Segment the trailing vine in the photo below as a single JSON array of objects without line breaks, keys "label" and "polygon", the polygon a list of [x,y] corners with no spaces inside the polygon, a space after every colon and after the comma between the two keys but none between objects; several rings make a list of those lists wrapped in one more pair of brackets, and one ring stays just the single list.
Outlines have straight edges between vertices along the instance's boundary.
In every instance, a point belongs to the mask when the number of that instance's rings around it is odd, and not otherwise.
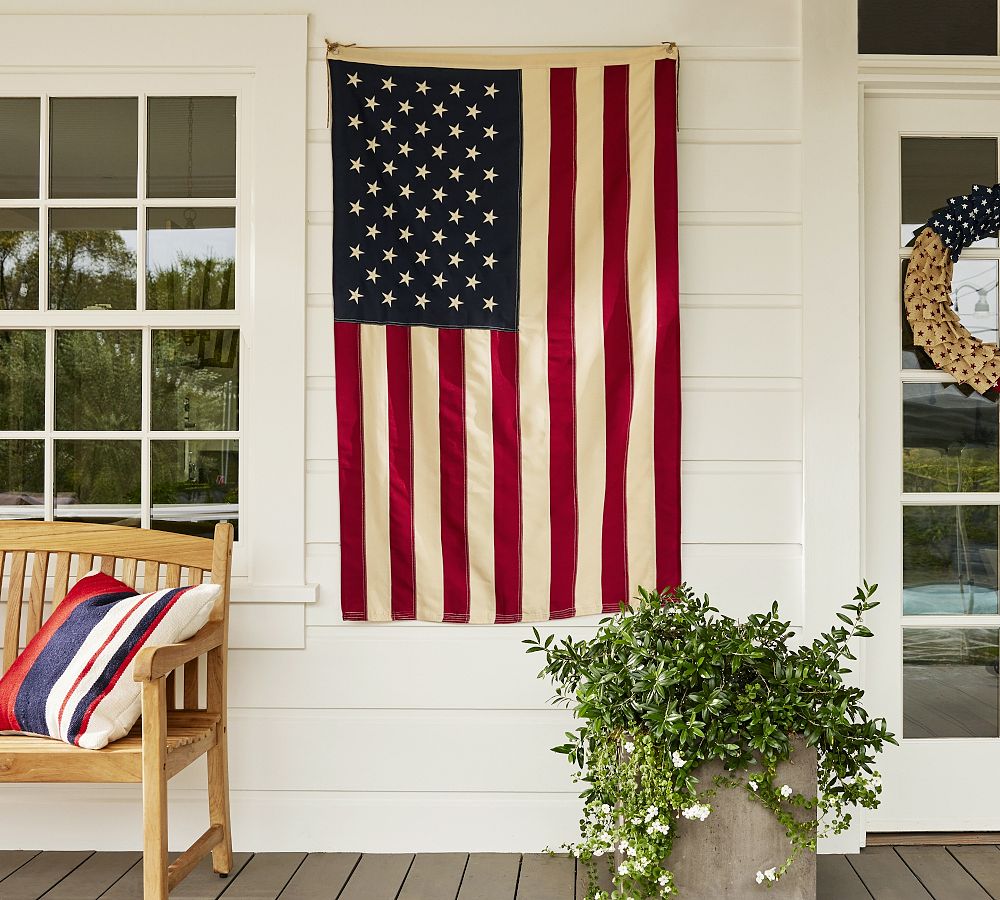
[{"label": "trailing vine", "polygon": [[[790,844],[786,862],[756,873],[756,882],[768,885],[778,880],[802,852],[815,850],[818,835],[839,833],[850,825],[850,807],[876,808],[881,788],[874,758],[887,742],[896,743],[884,719],[872,719],[861,705],[863,691],[844,682],[853,639],[873,636],[863,621],[877,587],[865,584],[837,616],[842,622],[811,642],[793,648],[790,623],[779,618],[777,605],[742,622],[724,615],[685,585],[664,594],[640,588],[635,603],[604,621],[590,640],[542,638],[536,629],[526,652],[544,652],[547,661],[539,676],[551,678],[557,690],[552,702],[568,706],[582,723],[555,752],[565,754],[576,769],[575,779],[586,785],[580,840],[565,847],[591,869],[589,900],[629,900],[670,896],[678,891],[668,864],[679,818],[703,820],[710,815],[717,790],[742,790],[769,809],[784,828]],[[805,796],[776,780],[777,767],[792,754],[791,736],[799,736],[818,753],[818,796]],[[703,786],[695,775],[698,765],[720,759],[726,774]],[[597,865],[610,866],[614,888],[611,893],[598,888]]]}]

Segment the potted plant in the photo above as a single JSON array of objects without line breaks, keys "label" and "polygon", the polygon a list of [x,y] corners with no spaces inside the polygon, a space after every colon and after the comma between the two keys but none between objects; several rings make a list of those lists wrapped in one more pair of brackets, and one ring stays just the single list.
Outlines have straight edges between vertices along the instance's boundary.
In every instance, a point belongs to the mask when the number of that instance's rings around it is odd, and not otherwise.
[{"label": "potted plant", "polygon": [[[753,896],[759,886],[774,887],[779,897],[815,896],[815,850],[818,835],[842,832],[850,823],[850,807],[876,808],[881,788],[873,760],[886,742],[896,743],[884,720],[871,718],[861,705],[863,691],[844,682],[853,639],[872,636],[862,622],[877,587],[865,584],[838,616],[842,623],[809,643],[793,646],[791,625],[779,617],[777,605],[742,622],[724,615],[685,585],[664,593],[639,589],[635,603],[603,621],[591,640],[541,638],[536,629],[527,650],[547,655],[540,677],[550,677],[557,690],[552,702],[568,706],[581,724],[555,752],[565,754],[577,769],[576,779],[586,785],[580,840],[565,847],[585,864],[590,872],[588,898],[634,900],[672,896],[724,898]],[[806,873],[792,889],[796,870],[783,879],[793,862],[805,853],[797,867]]]}]

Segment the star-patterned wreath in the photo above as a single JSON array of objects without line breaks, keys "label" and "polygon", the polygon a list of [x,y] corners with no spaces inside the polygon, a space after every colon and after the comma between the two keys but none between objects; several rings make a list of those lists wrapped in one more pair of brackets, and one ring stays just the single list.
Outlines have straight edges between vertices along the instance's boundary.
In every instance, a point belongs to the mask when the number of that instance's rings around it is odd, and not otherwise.
[{"label": "star-patterned wreath", "polygon": [[936,211],[916,237],[904,284],[904,303],[915,344],[924,349],[936,367],[953,375],[957,381],[982,394],[997,386],[1000,379],[1000,346],[975,338],[962,323],[951,299],[953,267],[963,249],[978,240],[997,233],[1000,223],[1000,184],[990,187],[975,185],[969,194],[948,199],[946,206]]}]

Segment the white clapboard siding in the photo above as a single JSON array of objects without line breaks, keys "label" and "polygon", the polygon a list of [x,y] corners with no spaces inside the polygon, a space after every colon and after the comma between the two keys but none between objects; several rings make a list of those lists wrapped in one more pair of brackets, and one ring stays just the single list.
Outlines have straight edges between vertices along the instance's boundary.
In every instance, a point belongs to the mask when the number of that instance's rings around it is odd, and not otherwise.
[{"label": "white clapboard siding", "polygon": [[680,285],[682,294],[778,295],[783,294],[798,295],[801,289],[800,227],[796,225],[765,225],[681,225],[679,237],[681,262]]},{"label": "white clapboard siding", "polygon": [[679,126],[686,129],[756,129],[794,130],[800,127],[800,67],[797,61],[763,61],[682,59],[682,74],[680,79]]},{"label": "white clapboard siding", "polygon": [[747,308],[731,309],[691,307],[681,309],[682,354],[682,370],[687,377],[717,377],[798,378],[801,372],[800,312],[796,309],[772,308]]},{"label": "white clapboard siding", "polygon": [[797,214],[801,209],[800,181],[799,177],[800,157],[798,146],[793,144],[737,144],[696,142],[678,145],[678,167],[683,176],[679,181],[679,204],[681,212],[700,211],[788,212]]}]

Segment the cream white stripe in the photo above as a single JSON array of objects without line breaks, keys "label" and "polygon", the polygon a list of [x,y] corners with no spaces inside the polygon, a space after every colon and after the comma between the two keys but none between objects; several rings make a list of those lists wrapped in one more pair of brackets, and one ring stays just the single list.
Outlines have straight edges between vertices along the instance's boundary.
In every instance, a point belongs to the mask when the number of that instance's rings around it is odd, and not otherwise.
[{"label": "cream white stripe", "polygon": [[633,356],[634,391],[626,469],[627,547],[630,587],[655,588],[655,531],[653,430],[654,384],[657,318],[653,194],[654,126],[654,63],[644,62],[629,66],[629,149],[630,193],[628,235],[628,284]]},{"label": "cream white stripe", "polygon": [[524,621],[548,620],[551,568],[550,525],[548,359],[546,317],[547,279],[547,240],[549,202],[549,74],[547,70],[525,70],[522,76],[523,143],[519,331],[519,374],[522,480],[523,559],[522,566],[523,583],[522,616]]},{"label": "cream white stripe", "polygon": [[385,326],[361,325],[361,359],[363,395],[365,530],[365,545],[368,619],[372,621],[391,621],[389,533],[389,474],[388,395]]},{"label": "cream white stripe", "polygon": [[491,623],[495,621],[496,609],[494,525],[494,476],[493,451],[491,332],[481,329],[467,329],[465,333],[465,374],[467,481],[467,513],[469,552],[470,623]]},{"label": "cream white stripe", "polygon": [[415,50],[408,48],[343,46],[338,44],[328,44],[328,58],[381,65],[387,65],[495,69],[538,69],[546,71],[555,67],[587,67],[602,68],[608,65],[634,64],[639,61],[666,58],[677,58],[677,47],[672,43],[646,47],[578,49],[551,52],[539,51],[524,53],[485,52],[473,54],[457,52],[453,49],[431,50]]},{"label": "cream white stripe", "polygon": [[579,519],[579,540],[575,602],[578,615],[600,613],[602,601],[601,571],[603,514],[606,468],[606,420],[602,274],[603,270],[603,107],[604,69],[580,69],[577,73],[577,171],[575,205],[575,298],[574,302],[576,371],[577,481]]},{"label": "cream white stripe", "polygon": [[441,501],[438,356],[438,329],[413,326],[411,330],[412,362],[414,490],[413,496],[416,569],[416,607],[418,620],[439,622],[443,620],[443,557],[441,537]]}]

